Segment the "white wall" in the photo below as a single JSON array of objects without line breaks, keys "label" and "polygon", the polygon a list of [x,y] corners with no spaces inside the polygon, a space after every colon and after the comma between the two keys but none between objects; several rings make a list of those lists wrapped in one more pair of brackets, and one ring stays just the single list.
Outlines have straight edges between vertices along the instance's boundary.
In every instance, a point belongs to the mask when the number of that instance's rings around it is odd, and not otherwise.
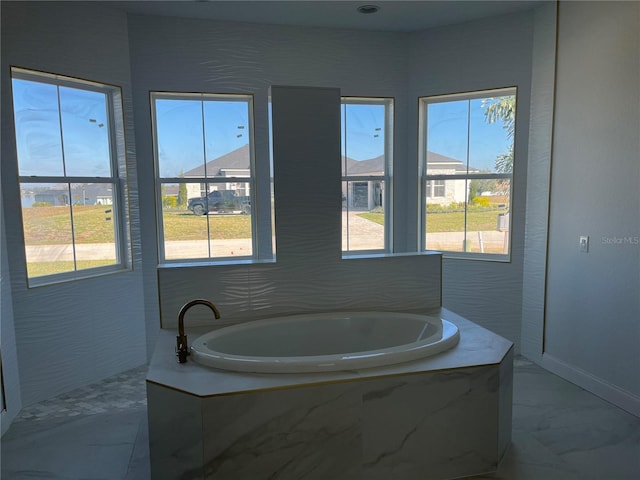
[{"label": "white wall", "polygon": [[[24,249],[19,211],[12,207],[6,218],[6,250],[9,261],[13,314],[20,374],[22,402],[27,405],[142,364],[146,359],[142,274],[140,267],[139,217],[135,208],[131,209],[134,271],[84,280],[27,289]],[[125,101],[126,136],[129,159],[129,184],[132,206],[137,202],[134,138],[131,117],[131,97],[126,16],[120,12],[90,3],[2,2],[2,57],[1,61],[2,89],[2,192],[4,205],[20,205],[17,177],[15,142],[11,104],[10,65],[104,82],[122,87]]]},{"label": "white wall", "polygon": [[[583,386],[640,415],[640,204],[640,2],[561,2],[558,16],[558,53],[548,256],[546,319],[543,364]],[[579,253],[578,240],[580,235],[590,235],[589,254]],[[631,243],[615,244],[613,238],[630,239]]]},{"label": "white wall", "polygon": [[[513,341],[519,351],[522,299],[522,270],[524,254],[524,221],[527,185],[527,170],[533,24],[531,11],[429,30],[415,34],[411,44],[409,97],[414,99],[410,105],[409,118],[418,118],[416,97],[489,89],[499,87],[517,86],[517,116],[513,186],[514,192],[511,204],[512,217],[511,258],[510,263],[451,259],[443,259],[443,306]],[[409,138],[409,156],[414,169],[417,156],[417,128],[411,128]],[[414,223],[408,224],[407,239],[418,237]],[[410,185],[410,195],[416,196],[415,185]],[[417,218],[417,212],[410,210],[409,217]]]}]

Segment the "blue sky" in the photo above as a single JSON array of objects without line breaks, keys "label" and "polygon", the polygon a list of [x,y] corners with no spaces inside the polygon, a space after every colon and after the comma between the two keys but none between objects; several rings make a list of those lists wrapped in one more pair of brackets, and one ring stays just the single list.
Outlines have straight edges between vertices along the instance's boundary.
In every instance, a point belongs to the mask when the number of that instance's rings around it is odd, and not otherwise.
[{"label": "blue sky", "polygon": [[434,152],[459,160],[466,164],[468,151],[468,165],[477,169],[495,171],[495,161],[497,156],[507,152],[511,142],[508,138],[502,122],[490,124],[486,121],[481,99],[465,100],[429,104],[427,115],[427,150]]},{"label": "blue sky", "polygon": [[[21,175],[62,175],[63,151],[67,175],[84,176],[109,176],[109,143],[108,139],[106,97],[101,93],[64,87],[59,88],[60,114],[56,86],[18,79],[13,79],[14,106],[18,136],[17,143]],[[159,141],[158,151],[161,177],[176,176],[247,144],[249,140],[249,105],[246,100],[230,101],[206,101],[157,99],[155,103],[157,132]],[[496,157],[508,150],[510,140],[500,122],[492,124],[486,122],[480,99],[428,104],[427,121],[427,149],[466,163],[468,154],[469,166],[494,171]],[[341,111],[343,125],[342,140],[342,153],[356,160],[366,160],[383,154],[385,148],[384,105],[345,104]],[[60,137],[60,120],[64,131],[63,141]]]},{"label": "blue sky", "polygon": [[[14,79],[12,83],[20,175],[46,175],[57,176],[65,174],[75,176],[110,176],[110,150],[107,124],[107,113],[106,98],[103,93],[64,87],[57,88],[57,86],[19,79]],[[61,139],[60,130],[61,123],[65,135]]]},{"label": "blue sky", "polygon": [[159,142],[158,151],[161,177],[179,176],[180,171],[186,172],[247,144],[249,140],[249,116],[248,103],[244,101],[217,101],[171,100],[157,99],[156,104],[156,125]]}]

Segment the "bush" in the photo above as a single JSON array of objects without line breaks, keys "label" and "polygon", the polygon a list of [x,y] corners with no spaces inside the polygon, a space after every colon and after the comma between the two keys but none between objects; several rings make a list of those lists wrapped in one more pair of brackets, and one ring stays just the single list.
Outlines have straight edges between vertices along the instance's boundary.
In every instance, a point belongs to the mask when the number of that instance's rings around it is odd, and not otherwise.
[{"label": "bush", "polygon": [[176,208],[177,204],[177,197],[173,196],[166,195],[162,197],[162,201],[163,207],[168,208]]},{"label": "bush", "polygon": [[474,205],[479,206],[477,207],[487,208],[491,206],[490,200],[486,197],[481,197],[477,196],[473,198],[472,203]]},{"label": "bush", "polygon": [[50,202],[40,201],[39,202],[35,202],[30,206],[35,207],[50,207],[51,205],[51,203]]}]

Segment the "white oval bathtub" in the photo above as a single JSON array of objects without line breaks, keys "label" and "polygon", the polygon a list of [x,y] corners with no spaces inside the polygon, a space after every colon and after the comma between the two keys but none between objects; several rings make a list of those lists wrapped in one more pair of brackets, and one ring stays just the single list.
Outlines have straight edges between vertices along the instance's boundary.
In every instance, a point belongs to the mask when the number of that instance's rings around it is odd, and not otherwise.
[{"label": "white oval bathtub", "polygon": [[249,322],[212,331],[197,338],[191,346],[192,359],[201,364],[230,371],[269,373],[287,373],[320,372],[360,369],[395,364],[430,356],[455,346],[459,338],[458,328],[449,321],[424,315],[383,312],[350,312],[344,313],[305,314]]}]

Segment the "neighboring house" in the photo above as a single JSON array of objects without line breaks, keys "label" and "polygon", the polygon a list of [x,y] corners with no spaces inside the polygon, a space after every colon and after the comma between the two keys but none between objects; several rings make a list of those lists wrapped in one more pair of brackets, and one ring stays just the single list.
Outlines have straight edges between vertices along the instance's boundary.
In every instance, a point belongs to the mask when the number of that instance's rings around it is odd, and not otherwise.
[{"label": "neighboring house", "polygon": [[[249,177],[250,154],[248,144],[184,173],[184,178],[205,177]],[[380,180],[370,180],[342,182],[343,206],[353,210],[369,211],[384,205],[384,182]],[[464,179],[454,180],[432,180],[427,182],[427,203],[446,204],[465,201],[468,193],[468,187]],[[342,160],[346,176],[384,177],[384,154],[374,158],[360,161],[343,156]],[[228,190],[235,191],[238,196],[248,196],[250,192],[250,182],[226,182],[222,183],[210,183],[208,190],[204,183],[187,183],[187,198],[197,198],[215,190],[223,191]],[[434,175],[467,174],[466,165],[458,160],[429,151],[427,159],[429,173]]]},{"label": "neighboring house", "polygon": [[[250,154],[249,145],[247,144],[235,150],[184,173],[184,178],[205,177],[209,178],[232,177],[250,177]],[[204,196],[208,193],[215,190],[224,191],[232,191],[236,192],[237,196],[250,196],[250,182],[236,182],[210,183],[207,190],[206,184],[187,183],[187,199],[196,198]]]},{"label": "neighboring house", "polygon": [[112,185],[104,183],[96,183],[94,184],[87,184],[76,187],[72,192],[73,203],[77,205],[113,205],[113,198]]},{"label": "neighboring house", "polygon": [[[343,205],[353,210],[372,210],[377,207],[384,205],[384,182],[375,180],[366,181],[351,181],[348,185],[343,182]],[[468,195],[468,185],[464,179],[453,179],[449,180],[427,180],[426,193],[427,203],[446,205],[455,202],[465,202]],[[346,176],[384,176],[384,156],[382,155],[371,159],[358,161],[342,156],[343,165],[346,169]],[[427,157],[428,172],[432,175],[468,174],[466,165],[460,161],[434,152],[429,151]],[[478,171],[470,167],[469,172]]]},{"label": "neighboring house", "polygon": [[[469,188],[467,182],[463,179],[453,179],[451,180],[428,180],[426,186],[426,198],[428,204],[434,204],[447,205],[454,202],[460,203],[467,200]],[[427,155],[427,171],[428,175],[449,175],[460,174],[464,175],[468,173],[478,172],[478,170],[471,167],[467,170],[467,165],[458,160],[428,150]]]}]

